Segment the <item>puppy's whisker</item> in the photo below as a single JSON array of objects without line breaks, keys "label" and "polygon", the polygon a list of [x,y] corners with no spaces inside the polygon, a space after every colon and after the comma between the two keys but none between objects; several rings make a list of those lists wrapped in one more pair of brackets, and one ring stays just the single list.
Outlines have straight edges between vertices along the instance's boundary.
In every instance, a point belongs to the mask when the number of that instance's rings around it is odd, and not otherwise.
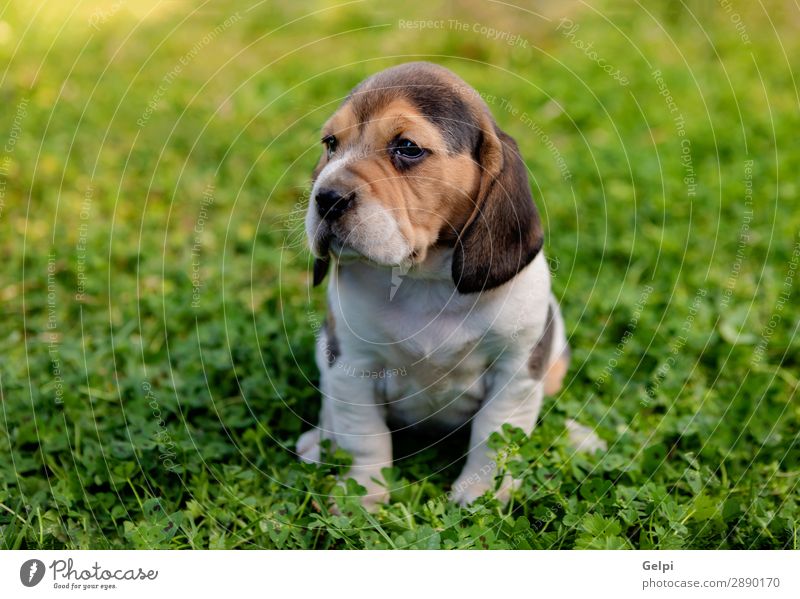
[{"label": "puppy's whisker", "polygon": [[283,248],[294,250],[301,248],[305,245],[305,209],[298,207],[286,213],[281,222],[281,226],[276,229],[276,233],[283,234]]}]

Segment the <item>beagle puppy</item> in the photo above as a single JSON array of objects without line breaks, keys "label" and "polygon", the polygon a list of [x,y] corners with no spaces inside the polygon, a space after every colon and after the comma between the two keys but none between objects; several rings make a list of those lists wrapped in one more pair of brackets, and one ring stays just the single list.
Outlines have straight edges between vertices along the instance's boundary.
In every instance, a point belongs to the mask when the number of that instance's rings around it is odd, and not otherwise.
[{"label": "beagle puppy", "polygon": [[[389,499],[380,470],[392,466],[392,427],[470,428],[469,454],[449,497],[463,506],[496,487],[497,459],[486,444],[491,434],[507,424],[532,432],[545,394],[558,392],[569,365],[569,350],[559,306],[550,289],[550,274],[543,250],[543,230],[516,142],[499,129],[481,96],[452,72],[435,64],[416,62],[393,67],[368,78],[353,89],[322,130],[323,153],[312,176],[313,188],[304,226],[315,258],[314,285],[329,275],[327,320],[318,337],[316,359],[321,375],[322,408],[318,427],[303,434],[296,444],[300,459],[318,463],[324,438],[353,455],[349,475],[368,490],[363,502],[370,507]],[[516,482],[507,477],[498,483],[498,498],[505,500]]]}]

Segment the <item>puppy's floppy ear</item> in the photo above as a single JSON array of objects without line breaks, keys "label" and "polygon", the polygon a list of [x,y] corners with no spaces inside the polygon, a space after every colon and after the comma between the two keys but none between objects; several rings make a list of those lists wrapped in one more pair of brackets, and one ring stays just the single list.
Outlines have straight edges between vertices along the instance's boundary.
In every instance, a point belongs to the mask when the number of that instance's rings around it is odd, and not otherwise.
[{"label": "puppy's floppy ear", "polygon": [[490,116],[483,115],[482,134],[476,154],[482,173],[474,209],[456,242],[452,262],[452,277],[458,292],[466,294],[495,288],[508,281],[534,259],[543,246],[543,233],[540,219],[531,194],[526,170],[515,141],[496,127]]},{"label": "puppy's floppy ear", "polygon": [[322,283],[329,269],[330,261],[328,257],[323,258],[315,258],[313,265],[313,276],[312,283],[313,287],[316,287]]}]

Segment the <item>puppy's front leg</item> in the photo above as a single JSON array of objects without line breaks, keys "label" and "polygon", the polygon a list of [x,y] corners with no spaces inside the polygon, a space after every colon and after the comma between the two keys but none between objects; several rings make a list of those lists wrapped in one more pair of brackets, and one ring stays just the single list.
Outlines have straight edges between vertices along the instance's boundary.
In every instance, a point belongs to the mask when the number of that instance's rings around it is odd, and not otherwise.
[{"label": "puppy's front leg", "polygon": [[326,387],[324,400],[330,422],[330,428],[336,445],[352,455],[353,461],[348,475],[367,489],[367,494],[361,501],[368,507],[387,501],[389,493],[384,485],[381,469],[392,466],[392,449],[391,434],[385,421],[383,410],[376,403],[375,391],[376,381],[370,377],[334,367],[329,372],[330,378]]},{"label": "puppy's front leg", "polygon": [[[497,456],[488,448],[488,439],[492,433],[501,431],[503,424],[507,423],[529,433],[533,430],[542,403],[543,387],[541,382],[533,380],[524,368],[519,372],[504,376],[499,373],[486,399],[472,421],[469,452],[466,463],[461,473],[452,486],[452,501],[462,505],[468,505],[494,487],[498,469]],[[518,482],[506,475],[496,495],[503,502],[507,501],[511,491]]]},{"label": "puppy's front leg", "polygon": [[385,422],[383,411],[376,403],[376,379],[365,375],[371,366],[366,363],[357,367],[355,359],[343,354],[330,363],[321,358],[325,343],[318,345],[318,363],[321,374],[322,407],[319,427],[303,434],[297,443],[298,453],[304,461],[314,462],[319,461],[319,444],[321,440],[328,439],[352,455],[353,461],[348,475],[367,489],[367,495],[361,500],[368,509],[388,500],[388,492],[383,484],[381,469],[392,465],[392,453],[391,434]]}]

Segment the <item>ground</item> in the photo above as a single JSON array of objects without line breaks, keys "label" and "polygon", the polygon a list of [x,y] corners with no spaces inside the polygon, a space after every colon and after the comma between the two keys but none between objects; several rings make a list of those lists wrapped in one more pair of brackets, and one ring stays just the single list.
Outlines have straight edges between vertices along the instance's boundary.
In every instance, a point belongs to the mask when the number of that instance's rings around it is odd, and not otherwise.
[{"label": "ground", "polygon": [[[0,10],[0,310],[0,548],[365,548],[798,548],[798,272],[800,240],[797,60],[799,12],[791,3],[696,2],[541,3],[541,14],[499,3],[425,2],[402,7],[377,3],[205,3],[191,13],[184,3],[9,3]],[[513,430],[494,440],[523,484],[506,507],[486,497],[467,510],[447,501],[464,449],[458,442],[418,451],[418,439],[397,439],[399,459],[389,477],[392,503],[371,515],[358,508],[356,487],[333,488],[349,458],[336,452],[325,468],[300,463],[291,450],[299,434],[315,422],[319,404],[313,355],[314,336],[325,316],[321,289],[310,290],[310,260],[301,228],[310,172],[319,152],[319,127],[354,83],[381,68],[420,57],[451,67],[482,93],[502,128],[518,140],[545,225],[546,249],[574,354],[564,389],[545,403],[540,424],[530,437]],[[564,439],[566,419],[594,426],[609,450],[593,457],[574,453]],[[321,497],[341,496],[336,512]]]}]

